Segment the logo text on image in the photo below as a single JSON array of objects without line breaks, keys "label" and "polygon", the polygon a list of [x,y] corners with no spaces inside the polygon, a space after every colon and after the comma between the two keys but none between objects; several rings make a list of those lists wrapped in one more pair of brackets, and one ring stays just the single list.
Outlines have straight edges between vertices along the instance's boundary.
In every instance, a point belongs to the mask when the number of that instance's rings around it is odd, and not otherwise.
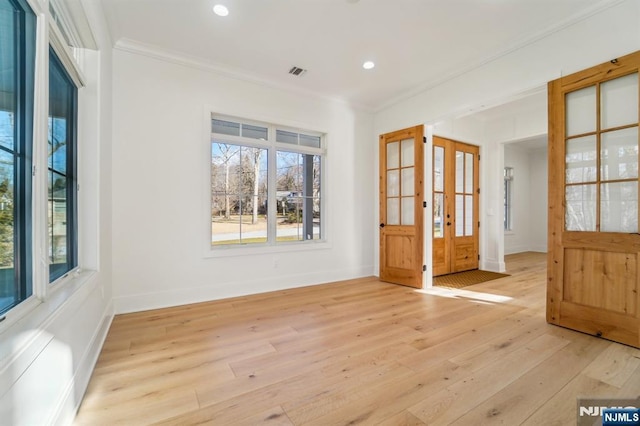
[{"label": "logo text on image", "polygon": [[640,396],[634,399],[630,398],[579,398],[577,406],[577,425],[582,426],[605,425],[603,426],[616,425],[629,425],[640,426]]}]

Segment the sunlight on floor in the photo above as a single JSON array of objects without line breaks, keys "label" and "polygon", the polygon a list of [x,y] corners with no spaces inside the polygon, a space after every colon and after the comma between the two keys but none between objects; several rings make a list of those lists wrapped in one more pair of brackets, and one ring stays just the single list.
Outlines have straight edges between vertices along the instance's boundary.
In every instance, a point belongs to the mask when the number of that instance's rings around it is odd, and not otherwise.
[{"label": "sunlight on floor", "polygon": [[498,303],[506,303],[514,299],[511,297],[479,292],[472,291],[461,289],[450,289],[438,287],[433,287],[428,289],[419,289],[414,291],[419,293],[449,298],[457,298],[472,299],[479,302]]}]

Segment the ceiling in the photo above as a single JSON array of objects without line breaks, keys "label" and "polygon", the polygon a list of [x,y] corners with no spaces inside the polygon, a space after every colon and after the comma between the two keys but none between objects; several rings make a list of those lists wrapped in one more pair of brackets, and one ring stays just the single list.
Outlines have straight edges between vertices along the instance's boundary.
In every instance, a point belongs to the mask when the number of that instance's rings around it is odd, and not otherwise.
[{"label": "ceiling", "polygon": [[[399,100],[467,71],[617,2],[611,0],[102,0],[115,45],[148,49],[205,63],[214,69],[254,81],[342,100],[361,107],[378,110]],[[226,17],[219,17],[212,12],[213,4],[225,4],[231,13]],[[309,70],[300,77],[291,76],[288,72],[293,65]],[[362,65],[367,59],[377,63],[373,70],[363,70]]]}]

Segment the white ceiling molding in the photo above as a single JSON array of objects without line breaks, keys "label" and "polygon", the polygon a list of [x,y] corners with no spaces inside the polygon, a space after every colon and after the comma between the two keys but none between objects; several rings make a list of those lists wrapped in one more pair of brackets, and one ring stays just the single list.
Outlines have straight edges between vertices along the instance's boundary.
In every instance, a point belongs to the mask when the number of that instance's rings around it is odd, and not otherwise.
[{"label": "white ceiling molding", "polygon": [[379,112],[394,105],[412,97],[422,92],[429,90],[446,82],[454,79],[514,52],[564,29],[617,5],[622,3],[627,0],[604,0],[596,5],[541,31],[515,42],[498,53],[472,63],[465,67],[444,75],[436,80],[426,82],[387,101],[375,109],[375,112]]},{"label": "white ceiling molding", "polygon": [[[250,5],[243,2],[235,3],[231,18],[223,19],[215,16],[204,2],[161,2],[121,0],[101,0],[114,42],[121,49],[208,70],[229,77],[327,99],[340,100],[359,109],[380,112],[400,102],[502,59],[516,56],[528,48],[541,44],[567,29],[597,15],[615,16],[617,12],[634,13],[636,0],[460,0],[455,2],[399,0],[398,8],[389,8],[385,0],[370,0],[352,4],[345,0],[324,0],[320,2],[290,2],[286,0],[271,0],[268,5],[262,2]],[[293,64],[309,70],[304,79],[294,81],[286,72]],[[376,69],[362,72],[362,62],[375,57]]]},{"label": "white ceiling molding", "polygon": [[239,69],[235,69],[225,65],[214,63],[204,58],[200,58],[191,56],[159,47],[129,39],[122,38],[116,42],[114,48],[121,51],[145,56],[175,64],[213,73],[225,77],[243,81],[289,92],[317,98],[348,105],[359,110],[366,112],[373,112],[373,109],[365,105],[355,104],[344,99],[323,95],[313,91],[304,89],[296,86],[277,83],[256,74],[251,74]]}]

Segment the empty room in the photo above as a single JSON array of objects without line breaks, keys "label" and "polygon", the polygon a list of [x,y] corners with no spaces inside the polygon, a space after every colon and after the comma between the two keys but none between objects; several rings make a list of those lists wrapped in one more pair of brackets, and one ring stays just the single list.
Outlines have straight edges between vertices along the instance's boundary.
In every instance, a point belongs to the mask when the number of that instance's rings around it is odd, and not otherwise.
[{"label": "empty room", "polygon": [[432,425],[515,425],[636,424],[640,413],[640,235],[638,228],[640,88],[640,3],[636,0],[271,0],[0,0],[0,423],[8,425]]}]

